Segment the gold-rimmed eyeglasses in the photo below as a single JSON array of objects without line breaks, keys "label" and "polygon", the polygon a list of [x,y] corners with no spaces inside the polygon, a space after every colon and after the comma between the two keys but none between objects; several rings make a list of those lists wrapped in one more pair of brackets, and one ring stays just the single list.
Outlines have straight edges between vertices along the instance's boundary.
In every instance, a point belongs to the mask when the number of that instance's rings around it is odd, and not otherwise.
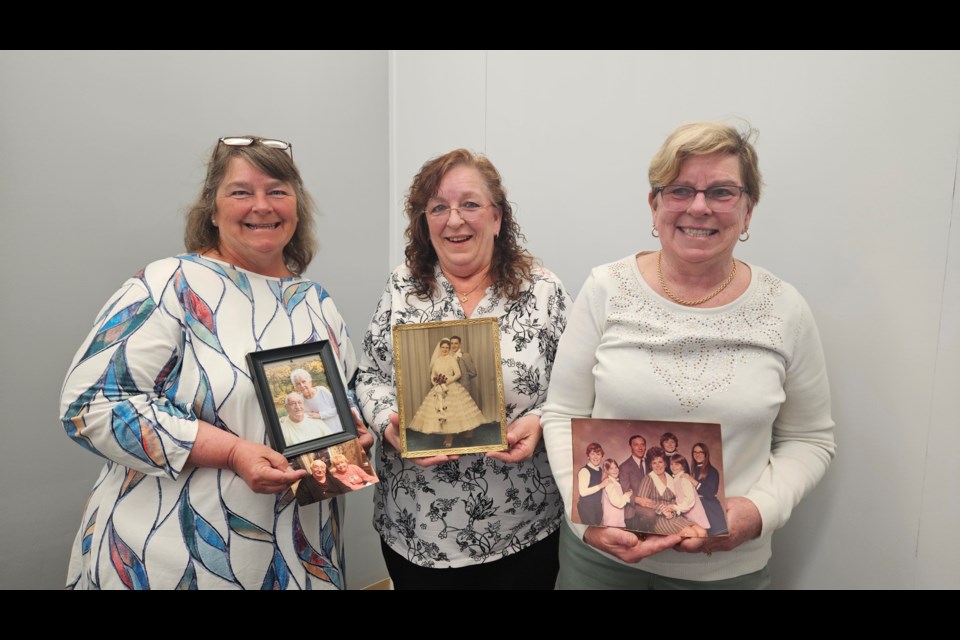
[{"label": "gold-rimmed eyeglasses", "polygon": [[456,210],[459,216],[465,220],[475,220],[483,210],[489,207],[497,207],[492,203],[482,205],[472,201],[465,201],[458,207],[452,207],[444,203],[439,203],[427,207],[424,212],[431,220],[447,220],[452,211]]},{"label": "gold-rimmed eyeglasses", "polygon": [[292,143],[280,140],[248,136],[234,136],[232,137],[221,137],[218,141],[218,145],[214,152],[215,157],[220,145],[233,146],[249,146],[255,143],[271,148],[282,150],[287,152],[293,161]]}]

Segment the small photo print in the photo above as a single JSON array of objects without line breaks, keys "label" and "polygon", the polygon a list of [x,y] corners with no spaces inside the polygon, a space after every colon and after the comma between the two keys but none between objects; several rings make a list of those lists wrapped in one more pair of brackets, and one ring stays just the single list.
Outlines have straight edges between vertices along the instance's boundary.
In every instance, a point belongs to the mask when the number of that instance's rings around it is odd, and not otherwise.
[{"label": "small photo print", "polygon": [[572,419],[574,481],[573,485],[572,520],[582,524],[622,528],[637,532],[688,537],[712,537],[729,535],[726,522],[721,429],[720,424],[664,421],[595,419]]},{"label": "small photo print", "polygon": [[306,505],[367,487],[379,481],[366,453],[356,438],[340,444],[299,455],[290,459],[291,466],[296,469],[306,469],[310,474],[293,486],[294,495],[299,505]]}]

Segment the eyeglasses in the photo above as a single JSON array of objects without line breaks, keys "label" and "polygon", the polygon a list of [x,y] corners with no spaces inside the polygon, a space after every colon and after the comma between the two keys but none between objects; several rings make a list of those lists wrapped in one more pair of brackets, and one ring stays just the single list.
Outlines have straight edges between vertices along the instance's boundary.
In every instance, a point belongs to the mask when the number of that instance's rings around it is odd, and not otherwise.
[{"label": "eyeglasses", "polygon": [[693,450],[692,454],[696,455],[698,454],[705,455],[705,452],[701,450]]},{"label": "eyeglasses", "polygon": [[693,203],[698,193],[703,193],[709,208],[716,212],[729,212],[736,206],[746,189],[736,185],[721,185],[710,187],[706,189],[697,189],[683,185],[668,185],[656,188],[655,192],[660,193],[662,200],[668,211],[677,212],[686,211]]},{"label": "eyeglasses", "polygon": [[293,158],[292,149],[292,143],[280,140],[255,137],[221,137],[218,142],[218,146],[214,153],[215,157],[220,144],[228,146],[249,146],[255,143],[255,142],[267,147],[287,151],[292,161]]},{"label": "eyeglasses", "polygon": [[448,219],[452,211],[456,210],[461,218],[470,221],[476,220],[481,212],[488,207],[497,207],[492,203],[483,205],[470,201],[461,203],[460,207],[451,207],[446,204],[437,204],[428,208],[423,212],[432,220],[444,220]]}]

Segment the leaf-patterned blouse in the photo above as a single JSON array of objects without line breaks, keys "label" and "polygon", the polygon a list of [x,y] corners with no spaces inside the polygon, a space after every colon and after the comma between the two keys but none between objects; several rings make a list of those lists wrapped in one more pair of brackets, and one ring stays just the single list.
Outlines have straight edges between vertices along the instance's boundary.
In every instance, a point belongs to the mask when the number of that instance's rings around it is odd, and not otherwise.
[{"label": "leaf-patterned blouse", "polygon": [[[462,455],[455,461],[424,468],[404,459],[381,438],[378,460],[379,483],[376,488],[374,524],[384,542],[400,555],[421,566],[439,568],[458,567],[495,560],[530,546],[558,529],[562,515],[562,503],[541,441],[532,459],[516,464],[505,464],[480,454]],[[471,318],[496,317],[499,321],[503,382],[507,424],[530,413],[539,414],[547,389],[558,341],[565,327],[570,298],[559,279],[546,269],[535,269],[518,300],[509,300],[495,287],[488,288]],[[453,289],[438,266],[435,272],[439,290],[429,301],[416,297],[409,269],[403,265],[392,272],[366,334],[357,379],[357,393],[365,418],[379,436],[389,423],[389,413],[397,411],[394,377],[392,329],[393,325],[467,319]]]},{"label": "leaf-patterned blouse", "polygon": [[342,510],[336,499],[299,508],[289,490],[275,495],[255,493],[231,470],[192,467],[186,463],[196,436],[199,418],[250,441],[267,443],[265,427],[245,360],[248,352],[330,339],[345,381],[354,374],[357,359],[336,306],[323,288],[308,279],[266,277],[192,254],[154,261],[129,280],[107,302],[70,367],[62,390],[61,415],[66,433],[80,445],[108,459],[87,502],[71,556],[67,584],[71,588],[187,589],[206,588],[343,588]]}]

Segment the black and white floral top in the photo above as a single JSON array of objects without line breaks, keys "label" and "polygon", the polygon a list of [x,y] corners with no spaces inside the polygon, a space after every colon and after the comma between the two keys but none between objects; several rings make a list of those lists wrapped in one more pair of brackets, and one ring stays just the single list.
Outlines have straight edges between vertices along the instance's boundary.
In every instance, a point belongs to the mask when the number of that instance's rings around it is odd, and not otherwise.
[{"label": "black and white floral top", "polygon": [[[564,508],[541,441],[532,459],[511,466],[479,454],[461,455],[458,460],[426,468],[405,460],[381,438],[377,470],[380,478],[375,497],[374,525],[387,545],[417,565],[438,568],[458,567],[495,560],[521,550],[553,533],[559,526]],[[490,287],[471,317],[498,317],[507,423],[531,413],[538,414],[546,396],[557,345],[565,326],[570,297],[557,277],[546,269],[535,268],[530,282],[515,302],[505,298],[496,287]],[[409,268],[402,266],[392,272],[363,341],[363,353],[355,388],[366,419],[379,437],[389,423],[389,413],[398,411],[394,379],[392,325],[467,319],[451,285],[437,266],[436,277],[440,291],[427,301],[415,296]]]}]

